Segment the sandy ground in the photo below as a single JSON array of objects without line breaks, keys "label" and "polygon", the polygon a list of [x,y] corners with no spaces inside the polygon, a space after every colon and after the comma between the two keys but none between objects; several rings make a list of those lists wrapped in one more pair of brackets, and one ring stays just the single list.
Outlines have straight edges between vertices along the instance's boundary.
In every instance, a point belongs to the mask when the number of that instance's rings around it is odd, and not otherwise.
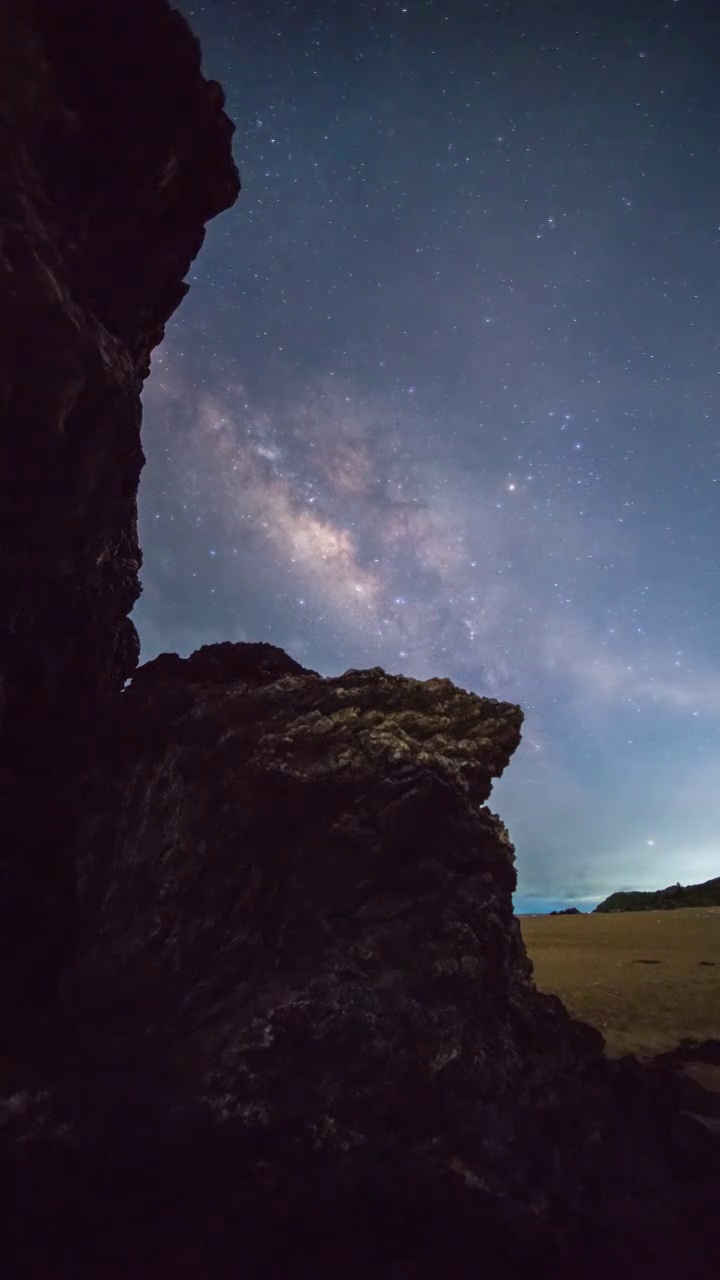
[{"label": "sandy ground", "polygon": [[[684,1038],[699,1040],[720,1039],[720,908],[701,908],[670,911],[568,916],[520,916],[520,923],[527,950],[534,964],[537,987],[559,995],[573,1014],[599,1027],[606,1039],[608,1053],[615,1056],[630,1053],[643,1057],[672,1049]],[[720,1067],[698,1066],[692,1070],[703,1073],[705,1086],[720,1089]]]}]

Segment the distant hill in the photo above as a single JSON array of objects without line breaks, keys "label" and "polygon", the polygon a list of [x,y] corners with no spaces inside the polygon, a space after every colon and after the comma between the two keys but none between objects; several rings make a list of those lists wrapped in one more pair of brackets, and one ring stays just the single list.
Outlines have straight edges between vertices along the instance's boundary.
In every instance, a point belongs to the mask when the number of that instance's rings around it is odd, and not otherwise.
[{"label": "distant hill", "polygon": [[667,910],[694,907],[720,906],[720,876],[697,885],[683,886],[679,884],[655,891],[624,891],[613,893],[593,910],[600,913]]}]

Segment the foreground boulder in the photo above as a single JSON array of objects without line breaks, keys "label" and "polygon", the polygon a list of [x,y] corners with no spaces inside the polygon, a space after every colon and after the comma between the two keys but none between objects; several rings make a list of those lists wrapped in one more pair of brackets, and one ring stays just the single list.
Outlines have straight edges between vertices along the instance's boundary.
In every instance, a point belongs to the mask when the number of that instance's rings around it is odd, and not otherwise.
[{"label": "foreground boulder", "polygon": [[[670,1077],[605,1061],[601,1034],[571,1018],[556,997],[538,994],[513,911],[514,855],[506,830],[484,803],[520,739],[519,708],[463,692],[446,680],[416,681],[370,669],[325,680],[267,644],[207,646],[186,660],[166,654],[141,669],[90,738],[79,739],[74,760],[83,817],[77,847],[76,945],[49,1011],[28,1030],[4,1108],[5,1157],[13,1166],[13,1246],[38,1269],[50,1254],[96,1274],[132,1274],[132,1247],[143,1246],[144,1275],[187,1274],[230,1262],[238,1248],[282,1274],[293,1248],[303,1249],[306,1264],[359,1274],[370,1265],[392,1275],[471,1274],[491,1260],[512,1275],[539,1257],[561,1269],[591,1249],[585,1272],[645,1256],[659,1269],[670,1254],[700,1275],[714,1243],[705,1219],[707,1196],[719,1190],[717,1151],[709,1132],[683,1115]],[[699,1214],[707,1230],[702,1250],[694,1239]],[[114,1243],[122,1230],[129,1252],[118,1257]]]}]

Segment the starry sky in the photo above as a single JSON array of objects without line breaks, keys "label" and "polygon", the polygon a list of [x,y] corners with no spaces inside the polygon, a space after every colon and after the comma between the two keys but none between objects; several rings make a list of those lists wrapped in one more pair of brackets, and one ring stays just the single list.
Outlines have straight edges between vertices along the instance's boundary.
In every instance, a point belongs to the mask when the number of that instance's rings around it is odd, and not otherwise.
[{"label": "starry sky", "polygon": [[144,397],[146,466],[139,495],[144,593],[135,612],[144,659],[222,639],[265,639],[326,675],[373,664],[421,678],[441,674],[476,692],[522,703],[525,740],[491,798],[517,845],[520,911],[574,904],[586,909],[615,889],[695,882],[720,873],[720,82],[720,20],[694,0],[467,3],[463,0],[286,0],[274,3],[186,0],[179,6],[203,42],[204,71],[225,86],[244,190],[235,208],[214,221],[190,276],[191,289],[156,354]]}]

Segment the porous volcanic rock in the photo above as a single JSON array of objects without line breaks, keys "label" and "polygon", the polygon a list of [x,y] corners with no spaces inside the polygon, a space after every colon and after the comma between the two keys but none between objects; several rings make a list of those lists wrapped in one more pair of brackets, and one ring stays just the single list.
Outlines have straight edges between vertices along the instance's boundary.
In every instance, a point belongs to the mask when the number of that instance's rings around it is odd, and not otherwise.
[{"label": "porous volcanic rock", "polygon": [[224,113],[222,89],[201,75],[199,45],[180,15],[163,0],[0,0],[0,694],[0,881],[0,1045],[24,1011],[47,998],[49,975],[67,949],[71,905],[66,852],[73,822],[56,779],[67,733],[92,712],[95,700],[119,690],[138,664],[138,638],[128,616],[139,594],[136,496],[142,464],[140,395],[152,348],[162,339],[165,323],[188,289],[183,279],[204,238],[204,222],[234,202],[240,185],[231,154],[232,124]]},{"label": "porous volcanic rock", "polygon": [[[75,746],[82,822],[77,841],[75,947],[51,1006],[24,1037],[24,1075],[5,1102],[5,1140],[13,1154],[12,1220],[17,1252],[40,1269],[48,1252],[78,1266],[77,1238],[91,1273],[112,1274],[107,1243],[123,1229],[143,1244],[146,1275],[195,1275],[227,1263],[237,1249],[281,1276],[301,1248],[305,1266],[358,1275],[369,1265],[387,1275],[476,1274],[479,1259],[513,1276],[540,1257],[559,1272],[583,1257],[588,1276],[639,1258],[658,1268],[681,1251],[688,1274],[703,1274],[705,1255],[692,1257],[693,1228],[708,1185],[717,1193],[717,1146],[698,1122],[683,1118],[671,1078],[604,1060],[602,1035],[571,1018],[557,998],[537,993],[512,906],[515,855],[505,829],[484,803],[521,737],[519,708],[464,692],[443,679],[416,681],[374,669],[323,679],[268,644],[207,646],[186,660],[167,654],[146,665],[106,709],[103,725]],[[41,1187],[62,1187],[51,1211]]]},{"label": "porous volcanic rock", "polygon": [[[227,645],[204,647],[186,661],[168,654],[145,666],[110,710],[101,739],[94,734],[86,767],[76,866],[77,934],[73,962],[66,968],[50,1024],[55,1060],[97,1075],[120,1054],[125,1087],[149,1101],[148,1070],[164,1073],[165,1085],[152,1103],[154,1124],[177,1125],[172,1106],[202,1105],[211,1117],[265,1130],[269,1111],[275,1123],[307,1133],[327,1123],[330,1145],[356,1133],[364,1142],[424,1113],[430,1123],[438,1079],[471,1077],[482,1094],[498,1088],[496,1038],[506,1036],[509,1004],[530,988],[530,969],[512,911],[513,851],[502,823],[482,806],[520,738],[520,709],[462,692],[445,680],[416,681],[374,670],[324,680],[270,645]],[[170,1088],[165,1045],[172,1057],[183,1042],[184,1068]],[[140,1075],[133,1085],[128,1053],[131,1046]],[[578,1028],[577,1038],[596,1046],[599,1037]],[[99,1091],[106,1105],[118,1094],[109,1088]],[[346,1076],[339,1093],[338,1062]]]}]

